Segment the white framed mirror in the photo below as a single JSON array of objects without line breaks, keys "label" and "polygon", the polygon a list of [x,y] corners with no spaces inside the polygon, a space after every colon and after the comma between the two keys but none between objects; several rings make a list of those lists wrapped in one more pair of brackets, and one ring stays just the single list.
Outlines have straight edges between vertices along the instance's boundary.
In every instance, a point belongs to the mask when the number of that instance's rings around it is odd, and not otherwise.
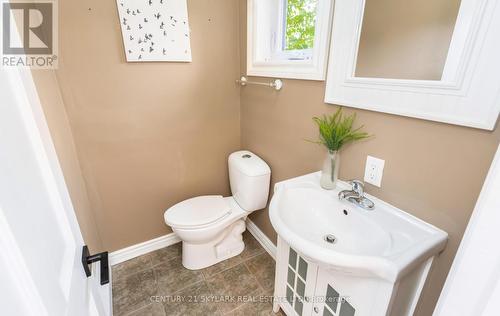
[{"label": "white framed mirror", "polygon": [[325,102],[335,104],[467,126],[492,130],[496,123],[500,108],[500,7],[495,0],[337,0],[335,3]]}]

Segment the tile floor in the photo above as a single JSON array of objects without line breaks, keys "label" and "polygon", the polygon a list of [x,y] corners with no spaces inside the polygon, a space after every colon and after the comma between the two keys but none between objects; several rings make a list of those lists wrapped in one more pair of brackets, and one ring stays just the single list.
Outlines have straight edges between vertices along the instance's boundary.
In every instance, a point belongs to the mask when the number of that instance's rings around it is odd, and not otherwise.
[{"label": "tile floor", "polygon": [[271,299],[273,293],[275,266],[274,261],[247,230],[243,235],[245,243],[245,250],[239,255],[213,266],[201,270],[193,271],[185,269],[181,263],[181,243],[173,245],[125,262],[112,267],[113,289],[113,302],[114,316],[165,316],[188,315],[284,315],[281,311],[277,314],[273,314]]}]

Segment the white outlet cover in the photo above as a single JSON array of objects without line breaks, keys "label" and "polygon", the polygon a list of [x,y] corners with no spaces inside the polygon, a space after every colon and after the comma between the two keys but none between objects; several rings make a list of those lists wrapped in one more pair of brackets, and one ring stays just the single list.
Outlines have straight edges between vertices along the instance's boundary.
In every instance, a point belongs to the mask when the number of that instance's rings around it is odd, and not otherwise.
[{"label": "white outlet cover", "polygon": [[369,183],[378,187],[381,187],[381,183],[383,174],[383,170],[385,165],[385,160],[370,156],[367,156],[367,160],[366,160],[364,180],[367,183]]}]

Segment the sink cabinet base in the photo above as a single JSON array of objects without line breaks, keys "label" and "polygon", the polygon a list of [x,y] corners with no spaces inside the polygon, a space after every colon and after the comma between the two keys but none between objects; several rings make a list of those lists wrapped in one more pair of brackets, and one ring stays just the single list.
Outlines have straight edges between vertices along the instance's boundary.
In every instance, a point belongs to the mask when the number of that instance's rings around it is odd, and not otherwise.
[{"label": "sink cabinet base", "polygon": [[329,316],[394,316],[413,315],[419,297],[432,263],[433,257],[424,262],[408,274],[395,283],[378,278],[353,275],[348,271],[341,271],[312,262],[290,247],[282,238],[278,237],[278,248],[276,262],[275,291],[275,300],[273,306],[275,313],[281,307],[288,316],[318,315]]}]

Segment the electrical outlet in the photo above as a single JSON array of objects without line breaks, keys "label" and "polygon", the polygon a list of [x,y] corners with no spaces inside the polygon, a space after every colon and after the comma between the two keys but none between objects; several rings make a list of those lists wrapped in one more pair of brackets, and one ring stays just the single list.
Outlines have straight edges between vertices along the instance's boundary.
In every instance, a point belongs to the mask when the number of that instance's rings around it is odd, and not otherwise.
[{"label": "electrical outlet", "polygon": [[381,187],[381,184],[385,162],[384,160],[370,156],[367,156],[366,164],[365,169],[364,182],[369,183],[378,187]]}]

